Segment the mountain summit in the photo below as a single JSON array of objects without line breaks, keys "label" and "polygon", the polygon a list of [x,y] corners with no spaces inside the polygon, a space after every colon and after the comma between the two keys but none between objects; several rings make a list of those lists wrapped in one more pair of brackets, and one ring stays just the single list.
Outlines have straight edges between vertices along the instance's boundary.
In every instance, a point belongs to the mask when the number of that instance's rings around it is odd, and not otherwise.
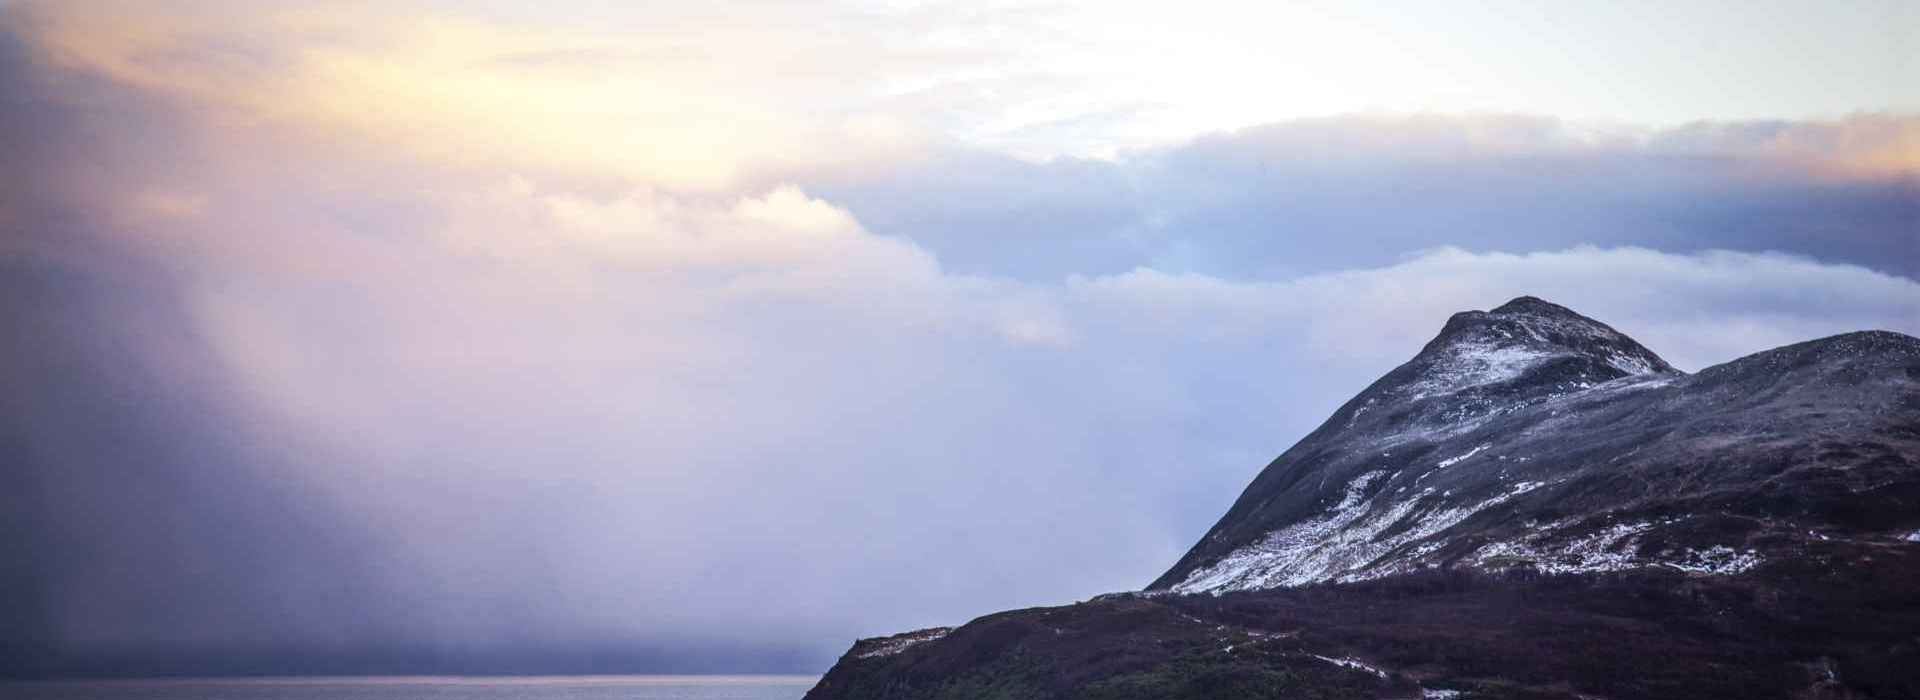
[{"label": "mountain summit", "polygon": [[1538,298],[1523,296],[1487,312],[1469,311],[1455,314],[1417,357],[1383,379],[1366,398],[1376,403],[1393,400],[1409,402],[1470,392],[1478,398],[1509,399],[1539,391],[1566,391],[1622,377],[1676,372],[1663,358],[1604,324]]},{"label": "mountain summit", "polygon": [[860,641],[807,697],[811,698],[1558,698],[1825,698],[1920,697],[1920,534],[1920,339],[1883,331],[1850,333],[1769,350],[1688,375],[1609,326],[1537,297],[1521,297],[1493,309],[1456,313],[1419,353],[1366,388],[1264,469],[1202,539],[1143,592],[1103,596],[1081,604],[994,614],[963,625]]},{"label": "mountain summit", "polygon": [[[1920,388],[1903,368],[1920,356],[1920,340],[1892,333],[1849,334],[1770,351],[1689,376],[1611,327],[1535,297],[1521,297],[1491,311],[1456,313],[1424,350],[1340,408],[1325,424],[1270,464],[1212,530],[1149,589],[1196,593],[1357,580],[1441,566],[1512,567],[1577,572],[1648,566],[1737,573],[1815,528],[1886,526],[1896,514],[1852,504],[1861,520],[1809,522],[1801,518],[1839,505],[1888,464],[1904,464],[1920,451],[1920,442],[1899,427],[1920,425],[1911,401]],[[1762,372],[1731,385],[1721,379],[1754,366],[1800,365],[1798,371]],[[1826,450],[1781,453],[1782,443],[1821,436]],[[1808,354],[1825,356],[1818,364],[1785,361]],[[1887,412],[1862,414],[1862,404],[1886,407]]]}]

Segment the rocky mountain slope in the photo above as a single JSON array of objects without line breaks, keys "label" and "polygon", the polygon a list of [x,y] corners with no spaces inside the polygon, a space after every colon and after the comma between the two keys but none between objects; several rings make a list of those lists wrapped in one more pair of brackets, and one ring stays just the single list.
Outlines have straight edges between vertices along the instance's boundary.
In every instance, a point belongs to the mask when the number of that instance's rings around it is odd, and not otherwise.
[{"label": "rocky mountain slope", "polygon": [[1899,334],[1868,332],[1837,336],[1763,352],[1688,376],[1609,327],[1546,301],[1523,297],[1491,311],[1458,313],[1419,355],[1374,383],[1262,472],[1215,527],[1149,589],[1193,593],[1355,580],[1440,566],[1512,567],[1575,573],[1655,566],[1735,574],[1774,556],[1792,556],[1805,540],[1832,534],[1891,529],[1910,521],[1920,501],[1911,461],[1920,451],[1919,342]]},{"label": "rocky mountain slope", "polygon": [[1062,608],[1002,613],[960,627],[860,642],[808,697],[1920,697],[1920,546],[1920,339],[1887,332],[1851,333],[1766,351],[1687,375],[1606,325],[1540,299],[1522,297],[1490,311],[1457,313],[1416,357],[1375,382],[1260,473],[1224,517],[1147,590]]}]

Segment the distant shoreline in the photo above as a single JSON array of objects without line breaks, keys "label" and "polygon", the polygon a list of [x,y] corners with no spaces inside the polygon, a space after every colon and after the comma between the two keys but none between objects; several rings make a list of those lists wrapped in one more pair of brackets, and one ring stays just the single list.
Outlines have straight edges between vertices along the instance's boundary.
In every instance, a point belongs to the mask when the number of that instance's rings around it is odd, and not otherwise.
[{"label": "distant shoreline", "polygon": [[729,673],[725,674],[580,674],[558,675],[350,675],[200,676],[15,678],[0,680],[0,686],[60,684],[111,685],[394,685],[418,684],[537,685],[571,683],[617,685],[670,685],[690,683],[732,685],[768,685],[811,684],[821,677],[816,674],[775,674]]}]

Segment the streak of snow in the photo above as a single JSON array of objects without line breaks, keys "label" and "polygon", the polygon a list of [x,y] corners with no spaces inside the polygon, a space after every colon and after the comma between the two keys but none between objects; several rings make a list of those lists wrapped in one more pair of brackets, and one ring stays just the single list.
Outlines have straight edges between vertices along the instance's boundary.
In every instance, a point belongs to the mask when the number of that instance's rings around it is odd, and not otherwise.
[{"label": "streak of snow", "polygon": [[1673,384],[1676,376],[1670,375],[1658,375],[1650,377],[1643,375],[1626,377],[1607,387],[1611,390],[1620,392],[1641,390],[1665,387]]},{"label": "streak of snow", "polygon": [[[1551,532],[1531,535],[1518,540],[1489,543],[1466,557],[1465,563],[1478,568],[1496,568],[1524,564],[1545,574],[1575,574],[1619,571],[1656,566],[1663,566],[1693,573],[1722,575],[1742,573],[1762,563],[1763,558],[1753,550],[1740,551],[1724,546],[1715,546],[1702,550],[1690,548],[1667,556],[1642,557],[1638,553],[1640,536],[1658,526],[1675,522],[1671,519],[1660,522],[1621,523],[1562,543],[1553,543]],[[1569,523],[1562,521],[1548,529],[1557,530]]]},{"label": "streak of snow", "polygon": [[1655,371],[1654,366],[1644,358],[1626,355],[1618,352],[1608,352],[1607,363],[1629,375],[1637,375],[1650,373]]},{"label": "streak of snow", "polygon": [[[1477,513],[1544,485],[1536,481],[1520,482],[1485,500],[1452,507],[1427,506],[1433,490],[1427,488],[1415,496],[1395,503],[1374,515],[1374,499],[1363,499],[1364,490],[1385,472],[1369,472],[1351,482],[1341,503],[1323,516],[1274,531],[1257,543],[1242,547],[1210,566],[1197,569],[1172,589],[1183,594],[1208,593],[1295,586],[1318,582],[1367,580],[1419,565],[1412,557],[1403,557],[1387,566],[1375,567],[1382,559],[1403,546],[1433,537]],[[1414,551],[1437,552],[1441,543],[1429,542]],[[1382,534],[1398,526],[1397,533],[1387,536]]]},{"label": "streak of snow", "polygon": [[1619,524],[1556,546],[1540,546],[1541,535],[1533,537],[1533,542],[1519,541],[1489,543],[1467,557],[1468,564],[1482,568],[1512,562],[1525,562],[1544,573],[1556,574],[1616,571],[1635,567],[1634,556],[1638,535],[1652,528],[1653,523]]},{"label": "streak of snow", "polygon": [[1903,538],[1904,540],[1912,542],[1920,542],[1920,530],[1916,530],[1906,534]]},{"label": "streak of snow", "polygon": [[942,627],[901,634],[887,638],[876,647],[855,656],[863,659],[896,655],[915,645],[942,638],[951,632],[951,628]]},{"label": "streak of snow", "polygon": [[1441,460],[1436,466],[1437,469],[1444,469],[1465,460],[1490,447],[1490,444],[1481,444],[1462,454],[1451,458]]},{"label": "streak of snow", "polygon": [[1363,671],[1384,679],[1388,675],[1385,671],[1350,657],[1337,658],[1319,655],[1311,655],[1316,659],[1339,666]]},{"label": "streak of snow", "polygon": [[1431,396],[1455,393],[1468,388],[1501,382],[1517,378],[1552,354],[1524,346],[1502,346],[1483,340],[1466,340],[1446,348],[1442,357],[1438,357],[1421,380],[1404,388],[1410,400],[1417,400]]},{"label": "streak of snow", "polygon": [[1461,691],[1457,690],[1443,689],[1426,689],[1422,688],[1422,700],[1455,700],[1461,696]]},{"label": "streak of snow", "polygon": [[1310,553],[1330,536],[1365,514],[1371,501],[1365,498],[1365,489],[1388,474],[1384,471],[1374,471],[1360,475],[1346,485],[1342,500],[1321,516],[1300,522],[1270,533],[1258,543],[1236,550],[1212,566],[1197,569],[1172,589],[1179,593],[1214,592],[1272,587],[1268,580],[1282,573],[1289,563]]},{"label": "streak of snow", "polygon": [[[1349,560],[1357,562],[1334,579],[1343,582],[1369,580],[1422,567],[1421,557],[1445,547],[1443,542],[1427,542],[1416,548],[1413,554],[1382,563],[1383,558],[1405,545],[1435,536],[1486,508],[1498,505],[1543,486],[1542,482],[1524,481],[1512,485],[1507,491],[1475,504],[1428,512],[1424,517],[1393,536],[1353,545]],[[1411,506],[1403,503],[1379,520],[1386,524],[1366,532],[1365,536],[1371,540],[1382,530],[1399,520],[1401,514]]]},{"label": "streak of snow", "polygon": [[1724,546],[1717,545],[1704,550],[1687,549],[1680,559],[1658,562],[1663,565],[1687,572],[1720,575],[1726,575],[1742,573],[1759,565],[1762,561],[1761,557],[1752,550],[1740,551]]},{"label": "streak of snow", "polygon": [[[1478,386],[1496,384],[1514,379],[1551,358],[1583,354],[1629,377],[1661,374],[1658,359],[1632,349],[1631,340],[1604,326],[1584,319],[1517,309],[1490,315],[1494,322],[1477,331],[1467,331],[1436,351],[1418,380],[1400,388],[1401,396],[1414,400],[1457,393]],[[1596,386],[1592,381],[1575,381],[1565,385],[1581,391]]]}]

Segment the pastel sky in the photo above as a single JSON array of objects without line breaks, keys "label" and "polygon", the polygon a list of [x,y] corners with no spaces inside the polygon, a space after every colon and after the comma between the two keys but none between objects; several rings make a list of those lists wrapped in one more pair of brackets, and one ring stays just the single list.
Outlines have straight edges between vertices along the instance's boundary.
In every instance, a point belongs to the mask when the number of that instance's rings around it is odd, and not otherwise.
[{"label": "pastel sky", "polygon": [[0,673],[821,671],[855,639],[1145,585],[1207,528],[1257,470],[1375,377],[1413,355],[1451,313],[1533,293],[1611,323],[1689,371],[1790,342],[1869,327],[1920,334],[1920,153],[1920,11],[1912,2],[1108,3],[150,2],[0,2],[0,483]]}]

